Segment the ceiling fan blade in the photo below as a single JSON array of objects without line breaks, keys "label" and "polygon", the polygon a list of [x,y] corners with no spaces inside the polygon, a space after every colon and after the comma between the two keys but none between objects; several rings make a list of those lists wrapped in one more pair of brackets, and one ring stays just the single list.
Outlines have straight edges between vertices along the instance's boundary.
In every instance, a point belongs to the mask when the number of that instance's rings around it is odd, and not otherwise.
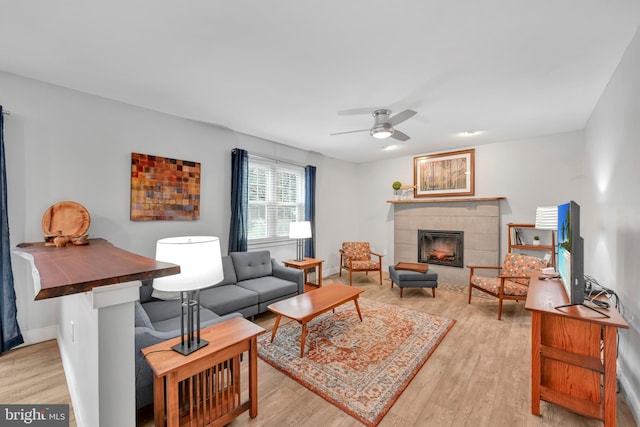
[{"label": "ceiling fan blade", "polygon": [[406,110],[401,112],[391,117],[388,121],[386,122],[394,126],[407,120],[417,114],[418,113],[412,110],[408,109]]},{"label": "ceiling fan blade", "polygon": [[408,135],[396,129],[394,129],[394,131],[392,135],[390,136],[393,138],[404,142],[405,141],[409,140],[410,138]]},{"label": "ceiling fan blade", "polygon": [[330,136],[337,135],[347,134],[351,133],[364,132],[368,132],[371,130],[369,129],[364,129],[362,130],[357,130],[351,131],[339,132],[330,134]]}]

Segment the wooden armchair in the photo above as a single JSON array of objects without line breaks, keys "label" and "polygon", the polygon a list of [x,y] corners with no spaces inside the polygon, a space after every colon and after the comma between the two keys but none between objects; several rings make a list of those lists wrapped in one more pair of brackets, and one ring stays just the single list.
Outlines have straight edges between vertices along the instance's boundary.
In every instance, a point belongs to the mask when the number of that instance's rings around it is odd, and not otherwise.
[{"label": "wooden armchair", "polygon": [[[467,266],[470,270],[470,279],[469,286],[468,303],[471,303],[472,290],[475,288],[483,292],[498,298],[499,302],[498,309],[498,320],[501,320],[502,308],[503,300],[514,300],[518,301],[526,299],[527,295],[530,276],[535,271],[546,267],[545,260],[536,257],[511,253],[507,253],[502,266]],[[487,269],[499,270],[499,274],[495,277],[476,275],[476,270]]]},{"label": "wooden armchair", "polygon": [[[380,285],[382,285],[382,255],[375,253],[371,251],[369,242],[343,242],[340,251],[340,272],[339,274],[341,277],[343,269],[349,271],[349,284],[352,285],[352,272],[365,272],[366,275],[370,271],[379,271]],[[379,257],[377,261],[373,260],[371,255]]]}]

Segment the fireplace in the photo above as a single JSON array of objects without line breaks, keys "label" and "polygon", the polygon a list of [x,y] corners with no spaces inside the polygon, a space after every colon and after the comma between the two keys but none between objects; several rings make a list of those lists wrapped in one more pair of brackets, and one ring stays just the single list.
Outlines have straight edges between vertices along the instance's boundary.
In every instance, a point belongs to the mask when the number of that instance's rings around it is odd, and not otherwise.
[{"label": "fireplace", "polygon": [[462,268],[464,267],[463,258],[463,241],[464,231],[428,230],[418,230],[418,262]]}]

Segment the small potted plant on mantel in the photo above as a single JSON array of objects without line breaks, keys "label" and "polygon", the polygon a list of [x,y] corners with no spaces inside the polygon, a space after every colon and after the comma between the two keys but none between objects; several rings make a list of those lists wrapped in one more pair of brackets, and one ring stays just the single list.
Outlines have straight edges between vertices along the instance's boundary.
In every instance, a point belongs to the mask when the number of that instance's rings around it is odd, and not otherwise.
[{"label": "small potted plant on mantel", "polygon": [[395,181],[394,183],[393,181],[392,187],[394,191],[394,198],[395,200],[399,200],[400,196],[400,192],[402,185],[403,184],[399,181]]},{"label": "small potted plant on mantel", "polygon": [[540,244],[540,237],[537,235],[536,234],[533,238],[533,245],[535,246],[539,246]]}]

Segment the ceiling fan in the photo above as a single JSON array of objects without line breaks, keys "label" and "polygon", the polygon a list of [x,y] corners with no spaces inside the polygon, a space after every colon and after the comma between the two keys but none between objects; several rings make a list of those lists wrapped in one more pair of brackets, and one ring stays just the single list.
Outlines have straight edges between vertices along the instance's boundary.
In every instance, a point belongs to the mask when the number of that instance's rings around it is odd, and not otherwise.
[{"label": "ceiling fan", "polygon": [[381,139],[390,137],[402,141],[407,141],[411,137],[393,127],[407,120],[417,114],[415,111],[408,109],[401,112],[391,117],[391,111],[387,109],[378,109],[371,114],[374,118],[374,126],[370,129],[366,129],[334,133],[330,135],[338,135],[351,133],[368,131],[374,138]]}]

